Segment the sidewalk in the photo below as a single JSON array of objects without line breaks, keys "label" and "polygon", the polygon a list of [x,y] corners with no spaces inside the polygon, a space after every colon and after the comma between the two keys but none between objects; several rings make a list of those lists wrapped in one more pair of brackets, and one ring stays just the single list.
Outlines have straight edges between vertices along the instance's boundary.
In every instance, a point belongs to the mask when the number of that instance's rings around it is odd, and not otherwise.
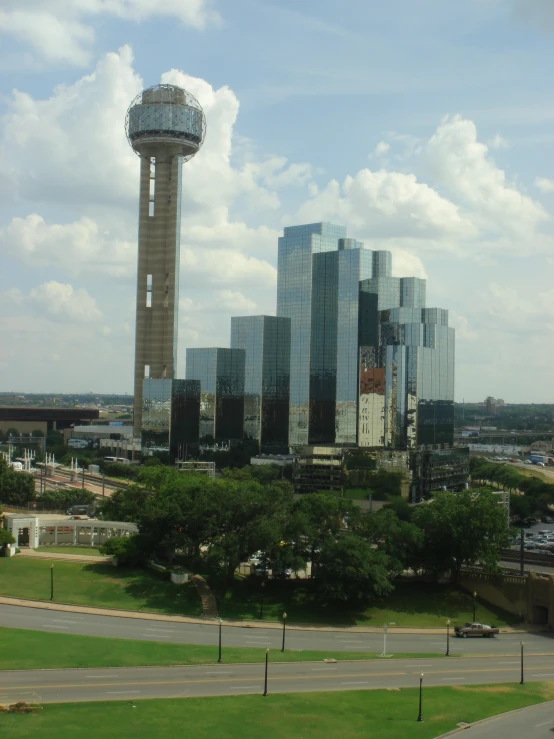
[{"label": "sidewalk", "polygon": [[[218,619],[200,618],[168,615],[144,611],[132,611],[98,608],[69,604],[53,603],[49,601],[38,601],[0,596],[0,604],[43,609],[48,610],[114,617],[152,620],[156,621],[205,625],[218,625]],[[349,627],[313,625],[291,625],[287,624],[287,630],[351,633],[375,633],[382,634],[383,628],[355,626]],[[234,627],[272,629],[282,630],[282,624],[277,622],[268,622],[224,619],[225,625]],[[445,628],[405,628],[388,626],[388,634],[444,635]],[[500,629],[501,633],[513,633],[517,634],[540,633],[549,630],[539,628],[519,629],[508,627]]]}]

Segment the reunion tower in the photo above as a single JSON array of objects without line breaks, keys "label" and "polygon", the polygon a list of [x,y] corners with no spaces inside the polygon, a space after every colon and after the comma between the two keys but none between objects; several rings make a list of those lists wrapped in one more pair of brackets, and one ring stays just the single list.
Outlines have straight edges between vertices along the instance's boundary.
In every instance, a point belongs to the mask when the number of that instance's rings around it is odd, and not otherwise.
[{"label": "reunion tower", "polygon": [[176,366],[179,289],[179,272],[181,177],[182,162],[191,159],[202,146],[206,128],[205,116],[199,104],[191,94],[174,85],[158,85],[142,91],[132,102],[126,115],[126,130],[128,141],[141,160],[140,181],[135,359],[134,404],[134,435],[140,437],[142,426],[142,411],[143,379],[147,377],[155,379],[174,379]]}]

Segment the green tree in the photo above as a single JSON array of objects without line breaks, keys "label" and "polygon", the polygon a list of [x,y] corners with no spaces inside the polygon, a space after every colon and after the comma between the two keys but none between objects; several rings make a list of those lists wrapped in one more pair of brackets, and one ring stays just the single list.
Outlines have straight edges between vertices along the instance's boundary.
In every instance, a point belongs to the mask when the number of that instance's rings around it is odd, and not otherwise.
[{"label": "green tree", "polygon": [[35,499],[35,481],[33,475],[23,472],[12,470],[4,459],[0,459],[0,499],[4,504],[8,504],[17,507],[23,507]]},{"label": "green tree", "polygon": [[413,522],[422,530],[424,538],[418,557],[420,564],[424,569],[437,575],[450,571],[453,582],[457,582],[462,566],[478,564],[491,571],[497,570],[501,550],[510,544],[510,534],[505,512],[498,499],[488,487],[475,490],[466,490],[456,494],[448,493],[439,493],[428,503],[417,507],[413,515]]},{"label": "green tree", "polygon": [[365,602],[373,597],[382,596],[392,591],[393,587],[389,579],[388,558],[384,553],[374,549],[360,537],[349,533],[336,539],[328,539],[324,544],[321,551],[317,579],[318,590],[324,600],[331,601]]}]

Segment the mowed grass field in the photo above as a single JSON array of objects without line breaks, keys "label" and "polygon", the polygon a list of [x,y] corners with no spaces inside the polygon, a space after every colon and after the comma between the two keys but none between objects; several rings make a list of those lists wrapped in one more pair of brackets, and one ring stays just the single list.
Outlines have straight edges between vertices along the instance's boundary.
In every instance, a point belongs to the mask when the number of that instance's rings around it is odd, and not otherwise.
[{"label": "mowed grass field", "polygon": [[[471,619],[473,611],[472,595],[452,586],[417,582],[399,582],[392,593],[384,600],[359,608],[343,605],[321,603],[312,582],[294,579],[286,581],[269,580],[262,589],[260,579],[237,579],[224,591],[217,592],[219,615],[225,619],[244,619],[278,621],[286,611],[288,624],[304,624],[344,626],[355,625],[381,627],[385,623],[403,627],[445,627],[448,619],[455,625]],[[16,557],[0,559],[0,595],[50,601],[50,567],[54,562],[54,601],[61,603],[191,616],[201,616],[201,603],[193,584],[177,586],[153,572],[137,568],[115,568],[110,564],[96,563],[92,564]],[[500,627],[517,623],[517,617],[477,600],[476,619]]]},{"label": "mowed grass field", "polygon": [[0,558],[0,595],[50,601],[50,589],[51,565],[54,564],[54,602],[118,609],[142,611],[192,616],[201,616],[201,603],[194,585],[190,583],[178,586],[150,571],[136,568],[114,568],[111,564],[70,562],[20,558],[16,556],[11,558]]},{"label": "mowed grass field", "polygon": [[127,737],[142,739],[173,737],[192,737],[199,739],[348,739],[432,739],[464,722],[468,723],[507,711],[552,699],[554,695],[554,685],[537,683],[521,686],[493,685],[426,688],[423,697],[423,722],[418,723],[418,689],[364,691],[239,696],[166,700],[103,702],[44,705],[42,710],[34,714],[5,714],[0,716],[0,728],[3,739],[79,739],[86,736],[101,739]]},{"label": "mowed grass field", "polygon": [[[214,631],[214,645],[199,645],[155,642],[64,634],[0,627],[0,670],[154,666],[208,664],[217,663],[218,655],[217,635]],[[318,651],[304,651],[271,649],[271,662],[288,662],[321,661],[325,659],[348,660],[366,660],[379,658],[379,653]],[[222,657],[225,664],[248,663],[263,663],[265,659],[265,648],[250,648],[228,647],[223,642]],[[444,656],[444,650],[439,654],[426,653],[395,654],[394,658],[408,657],[412,659]]]},{"label": "mowed grass field", "polygon": [[[445,627],[448,619],[455,625],[473,619],[473,599],[470,594],[450,585],[403,581],[395,584],[395,589],[386,599],[362,608],[353,608],[346,605],[322,605],[309,582],[299,580],[279,581],[267,581],[262,589],[261,581],[237,580],[218,600],[219,612],[222,618],[237,619],[258,619],[263,615],[264,620],[279,621],[283,612],[287,612],[287,622],[294,623],[371,626],[382,627],[385,623],[403,627]],[[487,604],[477,599],[476,619],[500,627],[514,624],[519,621],[518,617]]]}]

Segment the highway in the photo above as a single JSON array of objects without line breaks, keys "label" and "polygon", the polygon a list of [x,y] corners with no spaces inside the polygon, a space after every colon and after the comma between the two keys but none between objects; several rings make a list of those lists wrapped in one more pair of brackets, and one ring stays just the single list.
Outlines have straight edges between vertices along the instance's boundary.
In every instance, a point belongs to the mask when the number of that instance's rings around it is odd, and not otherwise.
[{"label": "highway", "polygon": [[[164,667],[0,671],[0,702],[14,702],[33,692],[43,703],[230,695],[257,694],[264,690],[264,663],[229,665],[222,664]],[[520,664],[517,658],[453,658],[382,660],[359,662],[337,662],[271,663],[271,652],[268,674],[268,692],[280,693],[414,687],[419,686],[419,675],[424,673],[424,686],[462,685],[494,683],[520,683]],[[554,681],[554,665],[551,658],[528,657],[525,678],[530,681]]]},{"label": "highway", "polygon": [[[37,630],[53,633],[79,634],[163,642],[212,645],[216,648],[219,628],[214,624],[194,623],[144,618],[132,618],[81,613],[0,604],[0,626]],[[286,649],[338,652],[347,651],[381,653],[383,649],[383,634],[350,630],[346,631],[295,629],[293,624],[287,624]],[[502,634],[493,639],[474,638],[460,639],[453,637],[451,629],[450,650],[453,655],[519,655],[520,643],[524,639],[526,655],[554,654],[554,636],[549,633],[527,634],[512,633]],[[232,626],[223,623],[223,646],[271,648],[281,648],[282,632],[280,628],[255,628],[251,626]],[[446,627],[444,633],[402,634],[389,629],[387,636],[387,653],[444,653],[446,646]]]}]

